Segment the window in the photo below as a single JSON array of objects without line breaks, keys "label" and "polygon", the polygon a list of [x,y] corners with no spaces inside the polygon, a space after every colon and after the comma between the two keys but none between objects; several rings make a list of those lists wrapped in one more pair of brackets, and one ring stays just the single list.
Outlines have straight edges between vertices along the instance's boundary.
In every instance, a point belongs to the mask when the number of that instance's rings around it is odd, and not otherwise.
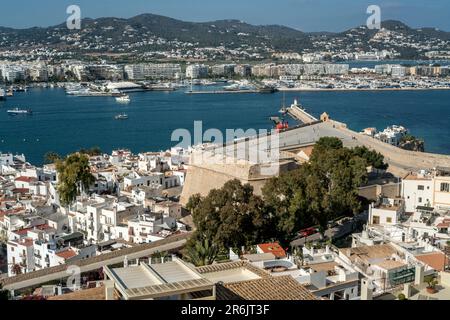
[{"label": "window", "polygon": [[419,204],[420,203],[422,203],[422,198],[420,196],[418,199]]},{"label": "window", "polygon": [[387,217],[386,219],[386,223],[392,223],[392,217]]},{"label": "window", "polygon": [[378,225],[380,222],[380,217],[378,216],[373,216],[373,221],[371,222],[375,225]]},{"label": "window", "polygon": [[440,191],[443,192],[450,192],[450,184],[448,183],[441,183],[441,186]]},{"label": "window", "polygon": [[418,190],[424,190],[424,186],[422,185],[418,185]]}]

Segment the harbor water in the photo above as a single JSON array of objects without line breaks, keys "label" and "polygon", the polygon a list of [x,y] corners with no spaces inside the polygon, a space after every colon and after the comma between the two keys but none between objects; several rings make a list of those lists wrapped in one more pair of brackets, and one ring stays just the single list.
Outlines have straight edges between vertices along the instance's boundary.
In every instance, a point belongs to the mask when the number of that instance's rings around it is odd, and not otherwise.
[{"label": "harbor water", "polygon": [[[192,132],[194,127],[194,121],[203,121],[203,131],[211,128],[224,129],[270,129],[273,125],[269,117],[277,115],[283,100],[283,94],[215,94],[193,95],[185,94],[183,89],[172,92],[139,92],[130,94],[131,102],[127,104],[119,103],[112,97],[81,97],[67,96],[64,90],[57,88],[52,89],[34,88],[24,92],[17,93],[5,101],[0,101],[0,152],[24,153],[31,163],[42,164],[44,155],[49,151],[65,154],[84,148],[96,146],[108,153],[117,148],[128,148],[135,152],[165,150],[178,143],[170,140],[174,129],[184,128]],[[286,104],[290,105],[296,97],[312,115],[319,117],[322,112],[326,112],[334,119],[347,123],[352,130],[359,131],[367,127],[382,129],[390,125],[397,124],[407,127],[413,135],[424,139],[426,151],[437,153],[450,154],[450,127],[447,122],[450,117],[450,90],[432,90],[424,91],[298,92],[286,92]],[[16,107],[33,110],[33,115],[8,115],[7,110]],[[115,120],[115,116],[123,113],[128,114],[128,119],[124,121]]]}]

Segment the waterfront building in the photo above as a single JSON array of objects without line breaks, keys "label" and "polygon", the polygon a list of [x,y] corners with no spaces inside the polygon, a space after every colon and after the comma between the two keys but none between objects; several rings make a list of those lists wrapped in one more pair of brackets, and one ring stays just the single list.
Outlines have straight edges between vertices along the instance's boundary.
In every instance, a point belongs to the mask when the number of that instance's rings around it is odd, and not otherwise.
[{"label": "waterfront building", "polygon": [[85,65],[85,69],[87,74],[87,80],[91,81],[100,80],[105,80],[118,81],[123,80],[124,76],[124,71],[122,66],[113,65],[105,64],[91,64],[86,66]]},{"label": "waterfront building", "polygon": [[49,74],[48,71],[47,66],[44,64],[38,64],[31,66],[31,68],[29,70],[29,76],[31,80],[31,81],[44,82],[48,81]]},{"label": "waterfront building", "polygon": [[1,73],[4,80],[12,83],[22,81],[26,79],[26,70],[23,66],[17,65],[2,65],[2,69]]},{"label": "waterfront building", "polygon": [[404,77],[408,74],[409,68],[408,68],[401,66],[397,65],[399,66],[392,66],[391,71],[392,78],[393,77],[399,78]]},{"label": "waterfront building", "polygon": [[157,79],[175,79],[181,75],[181,66],[178,64],[134,64],[130,65],[125,65],[124,70],[126,78],[132,80]]},{"label": "waterfront building", "polygon": [[219,65],[213,65],[211,68],[212,74],[215,76],[219,76],[230,77],[234,76],[235,72],[236,65],[234,64],[221,64]]},{"label": "waterfront building", "polygon": [[257,77],[261,77],[276,78],[280,76],[282,72],[280,67],[275,64],[271,63],[272,64],[266,64],[256,65],[252,66],[252,75],[256,76]]},{"label": "waterfront building", "polygon": [[402,126],[394,125],[389,127],[388,127],[383,131],[375,134],[374,137],[375,138],[385,143],[392,144],[390,145],[398,146],[400,143],[402,138],[408,134],[408,130]]},{"label": "waterfront building", "polygon": [[252,66],[247,64],[243,64],[245,65],[237,65],[235,69],[236,74],[237,74],[243,77],[250,77],[252,74]]},{"label": "waterfront building", "polygon": [[208,70],[209,70],[208,66],[201,64],[197,64],[193,65],[188,65],[186,68],[186,78],[190,79],[194,79],[205,78],[208,76]]}]

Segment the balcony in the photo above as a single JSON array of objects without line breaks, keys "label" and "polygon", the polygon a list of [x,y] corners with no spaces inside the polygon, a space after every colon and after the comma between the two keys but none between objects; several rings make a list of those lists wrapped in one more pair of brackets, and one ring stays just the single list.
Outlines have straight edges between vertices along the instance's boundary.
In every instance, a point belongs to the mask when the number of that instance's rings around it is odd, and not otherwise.
[{"label": "balcony", "polygon": [[35,253],[34,256],[39,259],[43,258],[42,257],[40,253]]}]

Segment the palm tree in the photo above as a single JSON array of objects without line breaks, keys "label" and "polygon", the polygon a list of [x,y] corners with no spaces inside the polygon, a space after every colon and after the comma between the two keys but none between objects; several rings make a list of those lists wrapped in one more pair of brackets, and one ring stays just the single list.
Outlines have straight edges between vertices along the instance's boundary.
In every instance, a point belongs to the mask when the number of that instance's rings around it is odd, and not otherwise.
[{"label": "palm tree", "polygon": [[219,250],[215,244],[211,244],[208,239],[204,238],[205,239],[197,241],[193,246],[187,247],[185,256],[189,262],[193,264],[197,267],[209,265],[213,263],[217,257]]}]

